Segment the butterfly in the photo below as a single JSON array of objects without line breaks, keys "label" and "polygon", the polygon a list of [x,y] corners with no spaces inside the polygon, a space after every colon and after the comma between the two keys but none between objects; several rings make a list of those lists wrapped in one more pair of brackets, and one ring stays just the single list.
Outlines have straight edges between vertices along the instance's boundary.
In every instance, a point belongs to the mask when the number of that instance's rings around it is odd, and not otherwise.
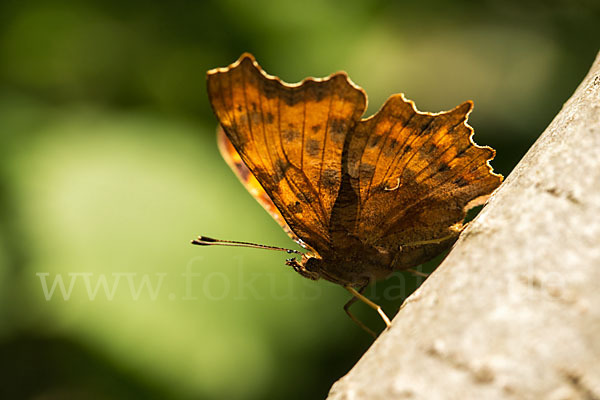
[{"label": "butterfly", "polygon": [[351,81],[345,72],[339,72],[322,79],[308,78],[297,84],[288,84],[264,71],[251,54],[246,53],[228,67],[212,69],[207,74],[207,89],[210,103],[219,123],[217,142],[224,159],[249,191],[279,224],[290,237],[304,248],[306,252],[245,242],[228,241],[199,236],[192,244],[254,247],[297,253],[301,257],[287,259],[285,263],[304,277],[314,280],[322,278],[345,287],[353,296],[343,309],[355,322],[371,333],[348,309],[358,299],[377,310],[388,327],[391,323],[382,308],[361,294],[370,283],[387,277],[395,271],[411,269],[431,259],[450,247],[459,237],[467,210],[475,206],[483,204],[502,181],[502,176],[493,172],[489,162],[496,156],[493,149],[476,145],[472,140],[473,130],[466,122],[474,104],[470,100],[449,111],[435,114],[417,111],[414,103],[400,94],[392,95],[378,112],[369,118],[361,119],[367,104],[366,92]]}]

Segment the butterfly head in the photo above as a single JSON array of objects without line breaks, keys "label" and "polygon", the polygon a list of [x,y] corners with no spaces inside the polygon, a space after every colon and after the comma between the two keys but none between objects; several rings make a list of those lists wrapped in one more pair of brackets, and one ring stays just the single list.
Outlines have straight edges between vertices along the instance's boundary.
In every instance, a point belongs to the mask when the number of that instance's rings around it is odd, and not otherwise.
[{"label": "butterfly head", "polygon": [[303,253],[301,259],[291,258],[286,260],[286,265],[293,267],[296,272],[305,277],[312,280],[318,280],[321,276],[321,270],[320,266],[323,261],[319,258],[308,256]]}]

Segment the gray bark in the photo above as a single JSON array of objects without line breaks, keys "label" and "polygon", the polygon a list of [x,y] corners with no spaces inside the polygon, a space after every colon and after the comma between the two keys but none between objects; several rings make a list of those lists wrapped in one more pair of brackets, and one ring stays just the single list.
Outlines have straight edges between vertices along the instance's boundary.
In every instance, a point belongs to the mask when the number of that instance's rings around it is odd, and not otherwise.
[{"label": "gray bark", "polygon": [[406,300],[389,329],[383,333],[350,372],[333,386],[328,398],[332,400],[372,399],[542,399],[557,400],[600,399],[600,53],[588,75],[552,122],[466,230],[437,270]]}]

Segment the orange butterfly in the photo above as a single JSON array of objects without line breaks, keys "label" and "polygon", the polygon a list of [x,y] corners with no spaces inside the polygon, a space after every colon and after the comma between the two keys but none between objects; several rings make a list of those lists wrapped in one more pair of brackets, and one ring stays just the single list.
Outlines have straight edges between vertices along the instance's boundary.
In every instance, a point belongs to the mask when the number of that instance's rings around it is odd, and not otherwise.
[{"label": "orange butterfly", "polygon": [[366,119],[361,119],[366,107],[366,95],[343,71],[322,79],[308,78],[297,84],[287,84],[263,71],[251,54],[243,54],[239,60],[227,67],[207,71],[207,83],[210,102],[219,122],[218,141],[221,154],[249,191],[296,242],[306,249],[306,253],[270,246],[200,237],[191,243],[199,245],[222,245],[264,248],[302,254],[300,259],[291,258],[285,262],[303,276],[315,280],[323,278],[343,286],[354,295],[344,308],[350,317],[363,328],[371,332],[349,312],[349,307],[357,298],[377,310],[389,327],[390,321],[380,307],[362,295],[364,288],[373,281],[387,277],[396,270],[407,270],[433,258],[454,243],[462,229],[466,211],[485,202],[502,181],[502,176],[494,173],[488,162],[496,155],[493,149],[476,145],[472,140],[473,130],[466,122],[473,105],[469,100],[450,111],[436,114],[418,112],[413,103],[400,94],[391,96],[376,114]]}]

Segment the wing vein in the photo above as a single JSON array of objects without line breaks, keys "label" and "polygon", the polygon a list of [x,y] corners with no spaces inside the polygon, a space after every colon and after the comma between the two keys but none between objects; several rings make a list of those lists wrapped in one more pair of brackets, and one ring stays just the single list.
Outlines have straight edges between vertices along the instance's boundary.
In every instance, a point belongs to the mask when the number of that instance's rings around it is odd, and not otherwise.
[{"label": "wing vein", "polygon": [[[404,175],[406,168],[410,162],[416,155],[421,148],[426,143],[431,139],[432,135],[431,131],[428,138],[422,143],[420,147],[414,149],[412,153],[408,159],[404,164],[398,176],[400,178]],[[429,122],[427,124],[420,132],[424,132],[428,130],[435,119],[431,118]],[[416,141],[420,136],[415,134],[415,138],[408,144],[410,145]],[[399,163],[402,159],[402,156],[398,161]],[[398,190],[396,191],[395,196],[396,198]]]},{"label": "wing vein", "polygon": [[[241,71],[242,81],[242,88],[244,96],[245,109],[246,113],[246,117],[251,138],[251,143],[255,145],[256,143],[252,127],[252,119],[249,113],[248,102],[247,97],[246,82],[244,70]],[[265,161],[260,151],[254,146],[255,153],[260,160],[262,165],[270,165],[265,163]],[[271,161],[271,165],[273,165]]]},{"label": "wing vein", "polygon": [[303,111],[302,132],[302,142],[300,165],[300,170],[304,171],[303,167],[303,163],[305,147],[305,135],[306,113],[306,90],[304,90],[303,93]]},{"label": "wing vein", "polygon": [[[387,177],[390,170],[394,164],[395,162],[396,157],[402,153],[403,153],[403,149],[404,149],[410,136],[407,136],[401,146],[399,146],[398,150],[398,154],[396,154],[392,160],[393,161],[388,164],[386,171],[383,176],[382,182],[385,182],[386,178]],[[413,117],[417,115],[413,113],[407,120],[402,127],[398,133],[398,138],[402,134],[409,124]],[[382,149],[383,151],[383,146]]]},{"label": "wing vein", "polygon": [[271,146],[269,146],[269,142],[267,136],[265,123],[262,102],[262,97],[259,93],[258,98],[259,106],[261,118],[261,123],[263,134],[263,138],[265,143],[267,156],[269,160],[270,165],[274,168],[276,168],[275,164],[273,162],[273,158],[271,152]]},{"label": "wing vein", "polygon": [[329,123],[334,95],[330,96],[327,119],[325,125],[325,129],[322,149],[321,160],[319,174],[319,179],[317,183],[318,189],[319,198],[321,198],[322,178],[323,164],[324,164],[326,148],[328,132],[329,132]]},{"label": "wing vein", "polygon": [[[374,177],[376,172],[376,168],[379,162],[380,157],[390,136],[392,131],[398,123],[398,120],[395,120],[388,130],[385,135],[385,139],[380,146],[376,161],[374,164],[375,168],[370,178],[369,184],[366,189],[365,199],[369,197]],[[370,133],[364,148],[368,145],[368,141],[372,135]],[[378,115],[377,123],[382,116]],[[359,174],[359,188],[360,186],[360,172]],[[400,134],[404,128],[404,127],[400,130]],[[377,124],[373,125],[377,126]],[[363,153],[364,156],[364,150]],[[362,160],[362,155],[361,158]]]},{"label": "wing vein", "polygon": [[[234,104],[235,104],[234,100],[232,82],[231,77],[232,76],[228,75],[230,92],[229,94],[232,102],[232,107],[235,108]],[[232,109],[231,113],[233,122],[235,127],[237,127],[237,121],[235,115],[235,109]],[[222,97],[224,109],[227,109],[225,102],[225,96],[223,93],[223,99]],[[221,82],[218,83],[221,84]]]}]

